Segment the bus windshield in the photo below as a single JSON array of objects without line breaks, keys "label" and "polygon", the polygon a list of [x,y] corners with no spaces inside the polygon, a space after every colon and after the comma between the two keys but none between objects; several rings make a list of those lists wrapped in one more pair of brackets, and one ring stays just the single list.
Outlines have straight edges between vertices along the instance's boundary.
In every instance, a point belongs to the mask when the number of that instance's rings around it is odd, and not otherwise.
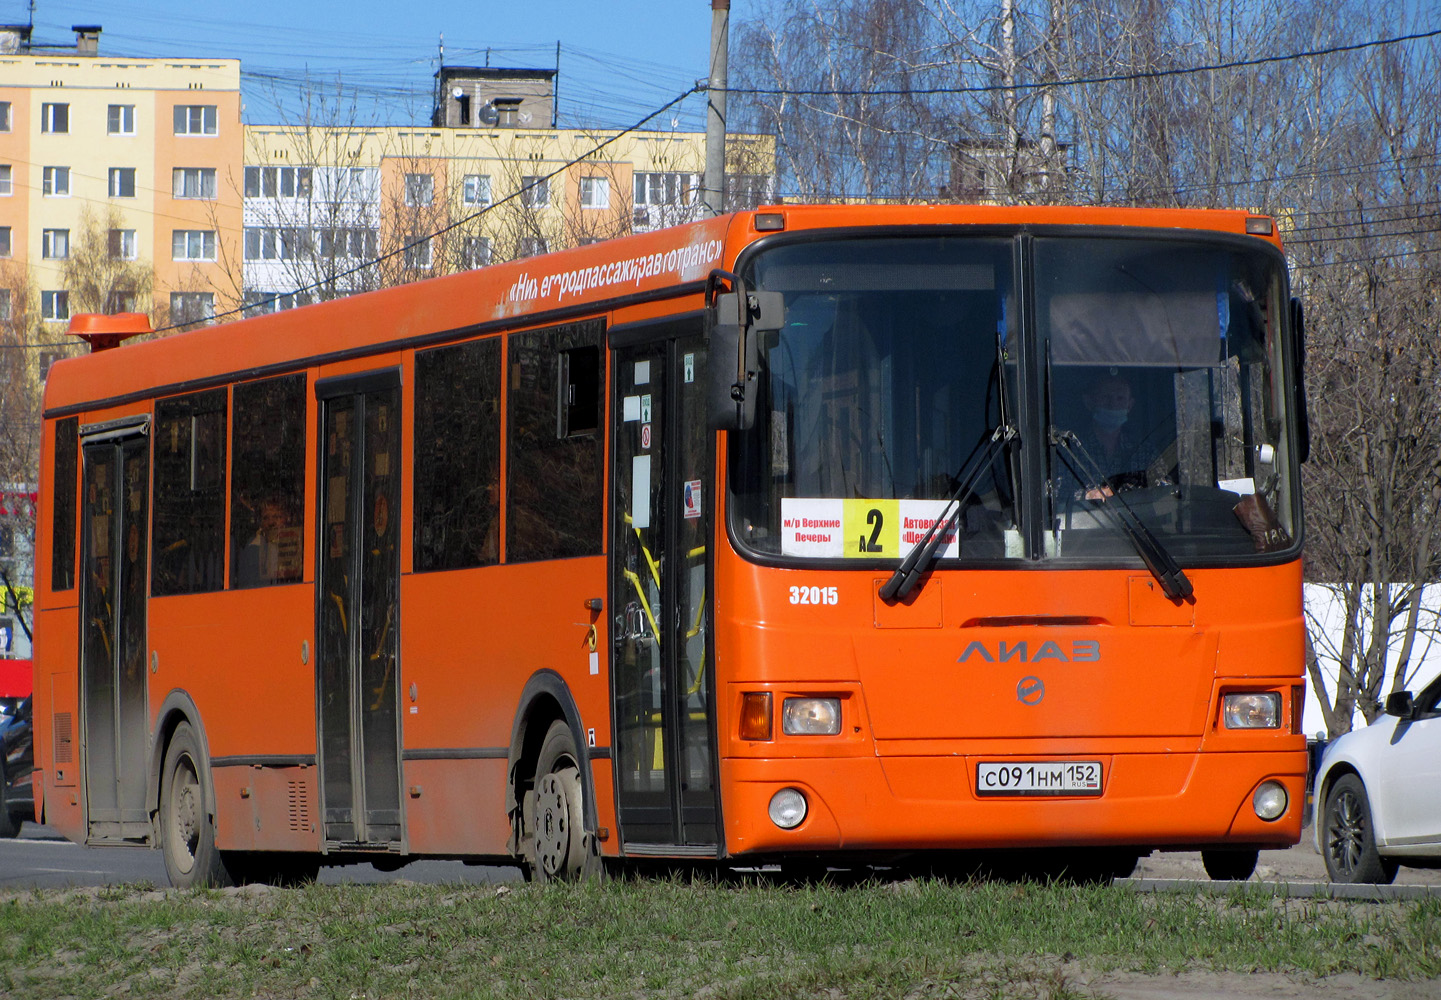
[{"label": "bus windshield", "polygon": [[[730,475],[732,536],[757,555],[788,560],[901,560],[945,510],[969,457],[1003,430],[1014,431],[1014,443],[994,450],[936,554],[944,563],[977,564],[1019,559],[1085,564],[1139,564],[1136,521],[1172,556],[1184,562],[1228,561],[1292,548],[1296,535],[1296,492],[1290,452],[1282,333],[1287,297],[1281,256],[1256,242],[1091,235],[1034,238],[1023,253],[1015,240],[996,236],[846,239],[782,244],[759,252],[748,267],[755,287],[784,293],[786,323],[778,333],[761,335],[756,424],[734,438]],[[1027,275],[1034,290],[1024,324],[1014,288],[1017,274]]]}]

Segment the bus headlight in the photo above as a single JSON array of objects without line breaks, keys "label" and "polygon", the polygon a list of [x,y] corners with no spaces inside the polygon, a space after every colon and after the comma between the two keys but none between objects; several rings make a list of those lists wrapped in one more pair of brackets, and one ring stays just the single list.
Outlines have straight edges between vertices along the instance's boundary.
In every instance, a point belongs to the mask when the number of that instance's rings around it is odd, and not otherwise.
[{"label": "bus headlight", "polygon": [[1241,692],[1226,694],[1223,699],[1223,716],[1224,726],[1229,729],[1272,729],[1280,727],[1280,694],[1275,692]]},{"label": "bus headlight", "polygon": [[787,698],[783,700],[782,730],[785,735],[837,735],[840,731],[841,715],[839,698]]},{"label": "bus headlight", "polygon": [[1267,780],[1259,786],[1253,796],[1253,806],[1257,817],[1267,821],[1274,821],[1284,814],[1288,805],[1288,796],[1284,787],[1280,783],[1273,780]]},{"label": "bus headlight", "polygon": [[768,812],[771,819],[780,829],[792,830],[803,822],[807,814],[807,803],[805,797],[798,789],[786,788],[775,793],[770,800]]}]

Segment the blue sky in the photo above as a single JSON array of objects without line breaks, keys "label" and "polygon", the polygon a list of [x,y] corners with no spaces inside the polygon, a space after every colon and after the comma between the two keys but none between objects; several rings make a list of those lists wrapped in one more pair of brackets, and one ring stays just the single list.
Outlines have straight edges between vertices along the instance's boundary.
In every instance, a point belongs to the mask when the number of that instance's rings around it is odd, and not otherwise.
[{"label": "blue sky", "polygon": [[[392,123],[429,120],[432,81],[442,31],[447,65],[485,65],[500,66],[551,68],[556,65],[556,43],[560,43],[559,113],[562,125],[619,127],[631,124],[707,76],[711,10],[709,0],[531,0],[521,3],[391,0],[229,0],[36,0],[34,39],[40,42],[73,42],[72,24],[100,24],[100,55],[233,57],[241,59],[248,120],[257,123],[284,121],[275,99],[292,107],[307,78],[333,93],[337,80],[356,89],[362,105],[375,108],[377,120]],[[703,128],[703,100],[698,94],[666,117],[684,128]],[[25,0],[0,0],[0,23],[26,23],[30,18]],[[732,22],[749,8],[748,0],[733,0]]]}]

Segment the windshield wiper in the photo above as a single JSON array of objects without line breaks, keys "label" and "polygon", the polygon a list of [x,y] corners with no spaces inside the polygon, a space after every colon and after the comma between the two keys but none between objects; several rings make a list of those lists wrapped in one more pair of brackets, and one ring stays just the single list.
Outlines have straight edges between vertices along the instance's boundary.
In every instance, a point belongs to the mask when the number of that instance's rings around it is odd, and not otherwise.
[{"label": "windshield wiper", "polygon": [[879,592],[881,598],[888,602],[902,600],[909,595],[936,557],[936,553],[959,519],[983,474],[1001,448],[1019,436],[1018,432],[1007,423],[1001,423],[977,443],[956,477],[957,486],[947,499],[943,512],[911,550]]},{"label": "windshield wiper", "polygon": [[1191,582],[1169,551],[1148,529],[1119,493],[1110,490],[1101,471],[1073,431],[1059,429],[1052,425],[1049,431],[1050,442],[1066,459],[1072,470],[1084,485],[1083,495],[1097,494],[1105,496],[1098,504],[1129,538],[1149,570],[1156,578],[1167,597],[1177,602],[1189,599],[1194,594]]}]

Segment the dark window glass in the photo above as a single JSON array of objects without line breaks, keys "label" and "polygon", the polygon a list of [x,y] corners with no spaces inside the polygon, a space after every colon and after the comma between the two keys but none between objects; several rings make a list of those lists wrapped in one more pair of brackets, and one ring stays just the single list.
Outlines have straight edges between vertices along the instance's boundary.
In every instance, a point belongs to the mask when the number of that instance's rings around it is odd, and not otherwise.
[{"label": "dark window glass", "polygon": [[300,374],[236,385],[233,391],[234,440],[231,482],[231,587],[243,587],[300,582],[303,570],[306,401],[306,376]]},{"label": "dark window glass", "polygon": [[605,324],[595,321],[511,335],[509,341],[507,563],[598,554],[602,547],[602,436],[594,431],[559,434],[557,414],[562,412],[561,354],[591,349],[598,359],[584,387],[577,386],[576,398],[603,399],[599,358]]},{"label": "dark window glass", "polygon": [[75,588],[76,501],[78,444],[78,416],[56,421],[52,491],[53,497],[52,522],[52,569],[51,586],[56,592]]},{"label": "dark window glass", "polygon": [[501,345],[497,338],[416,353],[414,566],[417,571],[449,569],[495,564],[499,554],[499,505]]},{"label": "dark window glass", "polygon": [[156,401],[155,431],[152,595],[156,596],[217,590],[223,587],[225,450],[226,440],[226,390],[219,389]]},{"label": "dark window glass", "polygon": [[600,351],[598,347],[587,346],[559,352],[557,377],[559,381],[558,394],[557,433],[560,438],[594,433],[599,426],[600,414],[599,378],[600,368]]}]

